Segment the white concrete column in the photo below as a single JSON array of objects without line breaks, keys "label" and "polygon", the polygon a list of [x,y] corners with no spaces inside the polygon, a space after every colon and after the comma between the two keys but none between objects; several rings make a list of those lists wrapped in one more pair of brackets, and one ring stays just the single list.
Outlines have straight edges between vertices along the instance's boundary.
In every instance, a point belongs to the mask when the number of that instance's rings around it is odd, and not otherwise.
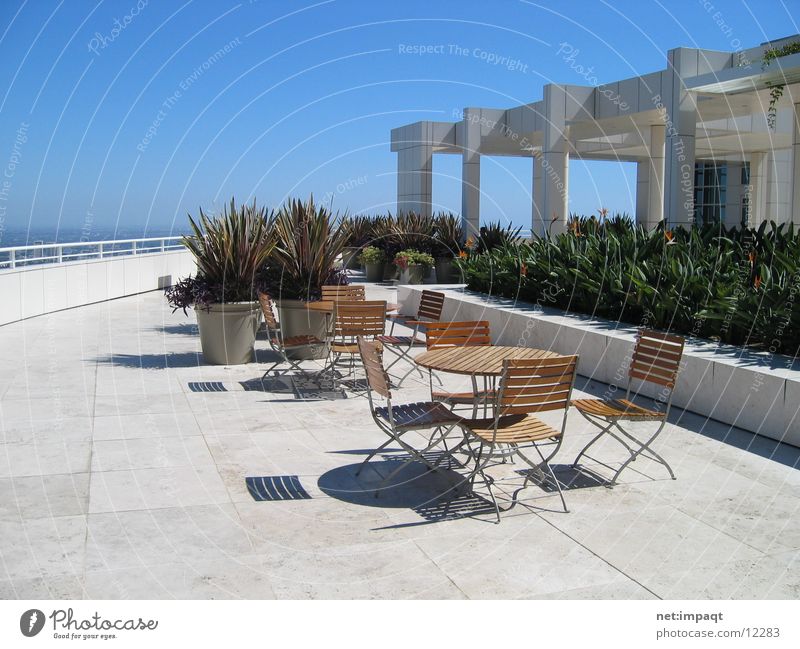
[{"label": "white concrete column", "polygon": [[541,161],[543,178],[542,183],[542,212],[544,220],[550,233],[555,234],[566,231],[568,213],[568,193],[569,145],[565,134],[566,122],[566,93],[564,88],[553,84],[547,84],[544,89],[545,123],[543,129],[543,141]]},{"label": "white concrete column", "polygon": [[691,227],[695,222],[694,205],[695,137],[697,114],[693,100],[686,91],[679,92],[681,98],[672,103],[673,110],[668,112],[673,125],[667,131],[665,142],[664,175],[664,215],[670,227],[682,226]]},{"label": "white concrete column", "polygon": [[750,157],[749,212],[750,210],[749,221],[750,227],[757,227],[768,217],[767,212],[767,199],[768,195],[767,174],[767,155],[763,152],[753,152]]},{"label": "white concrete column", "polygon": [[664,174],[666,129],[664,125],[655,125],[650,127],[650,137],[648,174],[647,215],[645,223],[647,228],[653,229],[664,219]]},{"label": "white concrete column", "polygon": [[533,186],[532,217],[532,224],[531,228],[533,233],[542,236],[547,233],[547,227],[549,224],[545,217],[544,204],[543,198],[544,194],[543,182],[544,176],[544,172],[542,164],[542,157],[539,152],[535,152],[533,156],[532,182]]},{"label": "white concrete column", "polygon": [[646,226],[647,220],[649,201],[650,164],[649,160],[638,160],[636,164],[636,190],[635,219],[636,223]]},{"label": "white concrete column", "polygon": [[466,108],[461,126],[462,144],[462,225],[466,236],[476,237],[480,230],[480,153],[481,133],[480,110]]},{"label": "white concrete column", "polygon": [[791,209],[790,218],[792,223],[800,224],[800,103],[795,103],[793,112],[791,113],[793,118],[793,125],[792,130],[793,134],[792,145],[792,173],[790,181],[791,189]]},{"label": "white concrete column", "polygon": [[433,153],[431,144],[423,142],[401,149],[397,152],[398,158],[398,195],[397,208],[398,212],[406,212],[413,211],[417,213],[429,216],[432,210],[432,159]]}]

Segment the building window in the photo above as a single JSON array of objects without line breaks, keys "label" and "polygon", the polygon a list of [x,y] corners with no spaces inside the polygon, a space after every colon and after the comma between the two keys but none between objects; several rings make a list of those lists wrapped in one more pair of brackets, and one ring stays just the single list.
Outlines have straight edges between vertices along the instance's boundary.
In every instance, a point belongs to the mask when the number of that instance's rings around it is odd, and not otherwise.
[{"label": "building window", "polygon": [[750,223],[750,208],[751,196],[753,188],[750,182],[750,162],[743,162],[741,169],[741,184],[744,190],[742,194],[742,198],[741,223],[742,227],[747,227]]},{"label": "building window", "polygon": [[699,162],[695,164],[695,223],[698,225],[724,222],[725,218],[726,191],[727,185],[727,165],[723,163]]}]

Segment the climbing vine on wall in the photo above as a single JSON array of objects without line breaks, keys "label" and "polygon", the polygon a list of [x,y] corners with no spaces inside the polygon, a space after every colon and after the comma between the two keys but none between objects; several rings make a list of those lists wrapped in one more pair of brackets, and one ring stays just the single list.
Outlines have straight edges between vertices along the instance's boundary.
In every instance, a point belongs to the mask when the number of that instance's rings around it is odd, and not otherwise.
[{"label": "climbing vine on wall", "polygon": [[[767,121],[769,126],[773,131],[775,128],[777,109],[777,103],[783,94],[785,84],[772,82],[768,81],[766,85],[770,90],[770,101],[767,114]],[[771,48],[765,51],[762,61],[762,70],[767,68],[773,61],[779,58],[800,52],[800,41],[796,41],[778,48]]]}]

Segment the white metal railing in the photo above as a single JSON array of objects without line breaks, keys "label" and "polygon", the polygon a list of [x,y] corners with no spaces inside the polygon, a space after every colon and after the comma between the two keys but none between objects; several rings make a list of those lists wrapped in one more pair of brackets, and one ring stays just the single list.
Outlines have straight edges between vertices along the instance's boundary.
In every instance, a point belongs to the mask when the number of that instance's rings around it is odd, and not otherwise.
[{"label": "white metal railing", "polygon": [[182,249],[181,236],[163,237],[86,242],[54,243],[0,248],[0,271],[36,265],[48,265],[92,259],[99,259],[164,252]]}]

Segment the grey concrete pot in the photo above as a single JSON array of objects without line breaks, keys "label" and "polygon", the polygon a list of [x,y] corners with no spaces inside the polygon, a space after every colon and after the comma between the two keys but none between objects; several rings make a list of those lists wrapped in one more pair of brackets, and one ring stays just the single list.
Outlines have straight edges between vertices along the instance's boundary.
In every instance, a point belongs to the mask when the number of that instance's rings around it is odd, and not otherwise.
[{"label": "grey concrete pot", "polygon": [[399,283],[402,284],[422,284],[426,276],[430,271],[429,267],[418,264],[410,264],[407,269],[401,271]]},{"label": "grey concrete pot", "polygon": [[[321,340],[326,340],[328,323],[331,316],[326,312],[309,309],[306,302],[298,300],[291,300],[283,299],[276,302],[281,330],[284,339],[302,335],[312,335]],[[315,350],[307,346],[287,353],[288,357],[295,359],[315,359],[324,358],[327,353],[325,346],[321,346]]]},{"label": "grey concrete pot", "polygon": [[453,259],[448,257],[437,258],[435,267],[436,271],[436,283],[447,284],[454,283]]},{"label": "grey concrete pot", "polygon": [[385,262],[365,263],[365,279],[369,282],[381,282],[384,278],[384,274]]},{"label": "grey concrete pot", "polygon": [[254,347],[257,331],[261,318],[261,310],[258,302],[213,304],[208,311],[199,308],[195,308],[200,335],[203,358],[207,363],[217,365],[235,365],[248,363],[254,360]]}]

